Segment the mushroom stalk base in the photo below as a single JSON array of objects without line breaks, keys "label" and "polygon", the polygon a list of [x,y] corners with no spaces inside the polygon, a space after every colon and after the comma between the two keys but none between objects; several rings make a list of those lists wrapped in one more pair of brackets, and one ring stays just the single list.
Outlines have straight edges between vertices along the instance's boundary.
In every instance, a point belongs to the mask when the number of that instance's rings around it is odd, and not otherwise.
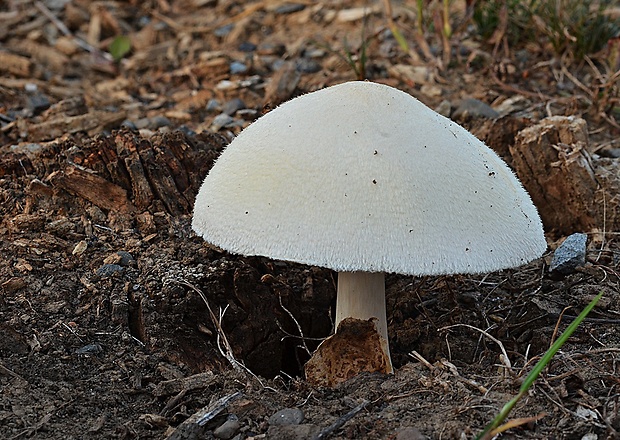
[{"label": "mushroom stalk base", "polygon": [[390,374],[392,370],[388,339],[385,292],[385,277],[383,272],[374,273],[362,272],[339,272],[338,277],[336,315],[335,323],[336,329],[343,319],[350,317],[363,320],[376,319],[375,324],[378,332],[385,342],[385,352],[389,364]]},{"label": "mushroom stalk base", "polygon": [[387,374],[393,373],[387,337],[384,273],[340,272],[338,278],[336,317],[336,333],[321,343],[305,367],[306,379],[314,385],[332,387],[364,372],[379,372]]}]

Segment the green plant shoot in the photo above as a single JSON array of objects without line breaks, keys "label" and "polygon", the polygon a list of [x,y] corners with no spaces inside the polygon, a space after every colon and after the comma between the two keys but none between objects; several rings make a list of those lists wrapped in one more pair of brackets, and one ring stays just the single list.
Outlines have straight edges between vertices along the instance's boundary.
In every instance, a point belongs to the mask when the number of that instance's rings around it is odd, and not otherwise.
[{"label": "green plant shoot", "polygon": [[110,43],[109,47],[109,51],[113,58],[115,62],[119,62],[131,49],[131,41],[129,37],[121,35],[114,38],[114,40]]},{"label": "green plant shoot", "polygon": [[505,405],[497,416],[485,428],[476,438],[476,440],[484,440],[490,438],[491,432],[499,426],[518,402],[526,393],[536,380],[540,374],[549,363],[558,350],[565,344],[568,339],[590,312],[596,305],[603,295],[602,290],[574,320],[537,363],[531,372],[530,372],[521,386],[518,394]]}]

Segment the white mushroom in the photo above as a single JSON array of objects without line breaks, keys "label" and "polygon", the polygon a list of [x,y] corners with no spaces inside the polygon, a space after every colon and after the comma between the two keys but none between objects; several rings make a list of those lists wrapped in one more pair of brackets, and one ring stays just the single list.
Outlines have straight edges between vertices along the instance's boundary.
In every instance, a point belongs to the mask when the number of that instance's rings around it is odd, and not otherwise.
[{"label": "white mushroom", "polygon": [[537,210],[515,175],[495,153],[462,127],[433,111],[408,94],[388,86],[369,82],[348,82],[295,98],[262,117],[239,134],[224,151],[204,181],[196,200],[192,228],[209,242],[233,253],[255,255],[325,267],[339,272],[336,323],[347,317],[363,319],[376,318],[379,333],[387,342],[387,325],[385,313],[384,273],[427,275],[462,273],[483,273],[521,265],[540,256],[547,247]]}]

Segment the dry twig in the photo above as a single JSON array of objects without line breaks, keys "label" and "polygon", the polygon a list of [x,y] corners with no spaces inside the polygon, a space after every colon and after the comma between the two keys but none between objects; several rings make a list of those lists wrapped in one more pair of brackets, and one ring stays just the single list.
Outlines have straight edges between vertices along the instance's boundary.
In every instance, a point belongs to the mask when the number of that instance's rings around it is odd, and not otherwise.
[{"label": "dry twig", "polygon": [[320,431],[314,438],[313,440],[317,440],[329,438],[336,430],[340,429],[343,425],[354,417],[366,407],[370,402],[364,399],[361,403],[343,416],[336,420],[334,423]]},{"label": "dry twig", "polygon": [[219,320],[214,314],[206,297],[202,291],[190,283],[184,280],[178,281],[178,283],[187,287],[195,291],[201,298],[207,307],[213,324],[216,329],[217,335],[216,342],[221,355],[226,358],[235,370],[239,371],[243,371],[247,373],[257,380],[262,387],[276,392],[276,390],[270,387],[265,386],[262,380],[251,371],[242,363],[235,359],[232,348],[225,334],[221,325],[223,318],[228,306],[219,312]]}]

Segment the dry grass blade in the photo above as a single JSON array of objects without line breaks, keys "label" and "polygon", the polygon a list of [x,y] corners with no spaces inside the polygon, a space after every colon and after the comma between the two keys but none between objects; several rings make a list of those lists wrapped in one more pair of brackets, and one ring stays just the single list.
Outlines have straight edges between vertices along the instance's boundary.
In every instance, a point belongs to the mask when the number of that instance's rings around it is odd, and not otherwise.
[{"label": "dry grass blade", "polygon": [[510,429],[528,424],[533,423],[541,419],[546,416],[546,413],[541,413],[535,416],[520,418],[513,419],[506,423],[500,426],[491,432],[491,435],[494,436],[498,435]]}]

